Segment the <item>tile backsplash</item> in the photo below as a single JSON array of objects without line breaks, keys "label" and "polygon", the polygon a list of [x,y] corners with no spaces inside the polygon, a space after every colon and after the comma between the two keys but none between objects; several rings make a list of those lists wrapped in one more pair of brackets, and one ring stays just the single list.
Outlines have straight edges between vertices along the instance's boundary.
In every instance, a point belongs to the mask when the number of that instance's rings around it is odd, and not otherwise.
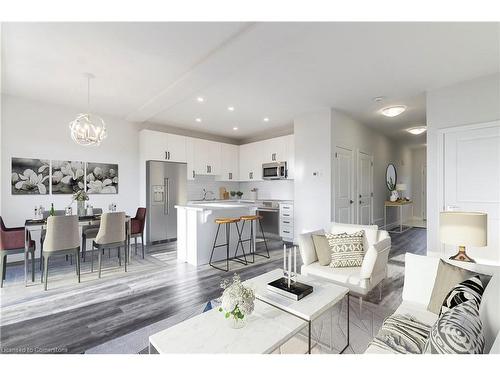
[{"label": "tile backsplash", "polygon": [[226,182],[216,181],[214,176],[203,176],[199,175],[195,180],[188,180],[187,185],[187,194],[188,200],[198,200],[203,198],[203,189],[213,192],[216,199],[219,199],[219,187],[225,187],[227,191],[237,191],[239,190],[243,192],[243,199],[250,197],[250,191],[253,187],[258,189],[258,199],[294,200],[294,187],[293,180],[262,181],[254,182]]},{"label": "tile backsplash", "polygon": [[[219,187],[225,187],[227,191],[236,191],[240,190],[240,182],[226,182],[216,181],[214,176],[208,176],[198,175],[195,180],[187,180],[187,200],[198,200],[203,198],[203,189],[214,192],[214,198],[219,199]],[[212,198],[211,196],[207,196],[207,198]]]},{"label": "tile backsplash", "polygon": [[276,180],[274,181],[267,181],[245,182],[240,182],[240,190],[244,193],[243,198],[249,197],[251,189],[256,188],[258,189],[257,195],[257,199],[265,199],[288,200],[294,200],[294,185],[293,180]]}]

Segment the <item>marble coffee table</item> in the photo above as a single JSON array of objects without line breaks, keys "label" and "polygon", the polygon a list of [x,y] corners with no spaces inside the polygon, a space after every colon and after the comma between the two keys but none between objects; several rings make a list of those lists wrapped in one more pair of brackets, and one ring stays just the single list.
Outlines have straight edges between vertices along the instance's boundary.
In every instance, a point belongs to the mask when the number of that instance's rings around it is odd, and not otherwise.
[{"label": "marble coffee table", "polygon": [[256,300],[254,313],[248,317],[247,325],[240,329],[233,329],[220,311],[216,308],[191,318],[165,330],[150,336],[149,340],[150,344],[149,349],[150,353],[205,353],[209,354],[216,353],[251,353],[258,354],[271,353],[308,326],[307,323],[302,319],[274,307],[260,300]]},{"label": "marble coffee table", "polygon": [[[298,301],[293,300],[276,293],[272,292],[267,289],[267,284],[283,276],[283,269],[276,269],[246,281],[245,284],[255,289],[256,298],[276,308],[299,318],[307,323],[308,333],[308,353],[311,353],[312,341],[311,335],[312,331],[312,322],[330,310],[338,303],[347,297],[347,307],[349,303],[349,289],[318,278],[307,276],[297,275],[297,281],[313,286],[313,292],[302,299]],[[346,344],[340,351],[341,354],[349,345],[349,308],[347,308]]]}]

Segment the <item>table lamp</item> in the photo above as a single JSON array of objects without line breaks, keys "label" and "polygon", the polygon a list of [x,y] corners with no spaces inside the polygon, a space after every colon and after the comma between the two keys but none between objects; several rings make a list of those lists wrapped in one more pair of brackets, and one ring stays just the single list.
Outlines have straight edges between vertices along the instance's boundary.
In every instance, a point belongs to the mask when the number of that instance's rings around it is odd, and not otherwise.
[{"label": "table lamp", "polygon": [[479,212],[468,212],[451,211],[440,213],[440,238],[442,243],[459,246],[458,253],[448,259],[470,262],[476,262],[466,254],[466,246],[482,247],[487,246],[487,214]]}]

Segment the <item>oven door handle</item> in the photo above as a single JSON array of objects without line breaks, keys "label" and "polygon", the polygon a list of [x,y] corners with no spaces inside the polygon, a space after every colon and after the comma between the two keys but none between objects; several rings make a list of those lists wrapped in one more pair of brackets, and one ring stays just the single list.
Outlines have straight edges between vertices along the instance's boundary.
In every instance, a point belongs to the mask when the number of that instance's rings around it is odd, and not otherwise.
[{"label": "oven door handle", "polygon": [[258,208],[257,211],[266,212],[274,212],[278,213],[279,211],[279,209],[265,208]]}]

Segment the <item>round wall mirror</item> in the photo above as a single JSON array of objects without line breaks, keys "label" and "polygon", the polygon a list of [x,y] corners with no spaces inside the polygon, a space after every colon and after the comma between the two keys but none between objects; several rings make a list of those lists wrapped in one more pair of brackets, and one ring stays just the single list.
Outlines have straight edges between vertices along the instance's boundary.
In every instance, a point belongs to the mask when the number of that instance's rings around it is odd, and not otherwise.
[{"label": "round wall mirror", "polygon": [[389,191],[392,191],[396,189],[397,179],[397,174],[395,166],[391,163],[387,165],[386,174],[386,184]]}]

